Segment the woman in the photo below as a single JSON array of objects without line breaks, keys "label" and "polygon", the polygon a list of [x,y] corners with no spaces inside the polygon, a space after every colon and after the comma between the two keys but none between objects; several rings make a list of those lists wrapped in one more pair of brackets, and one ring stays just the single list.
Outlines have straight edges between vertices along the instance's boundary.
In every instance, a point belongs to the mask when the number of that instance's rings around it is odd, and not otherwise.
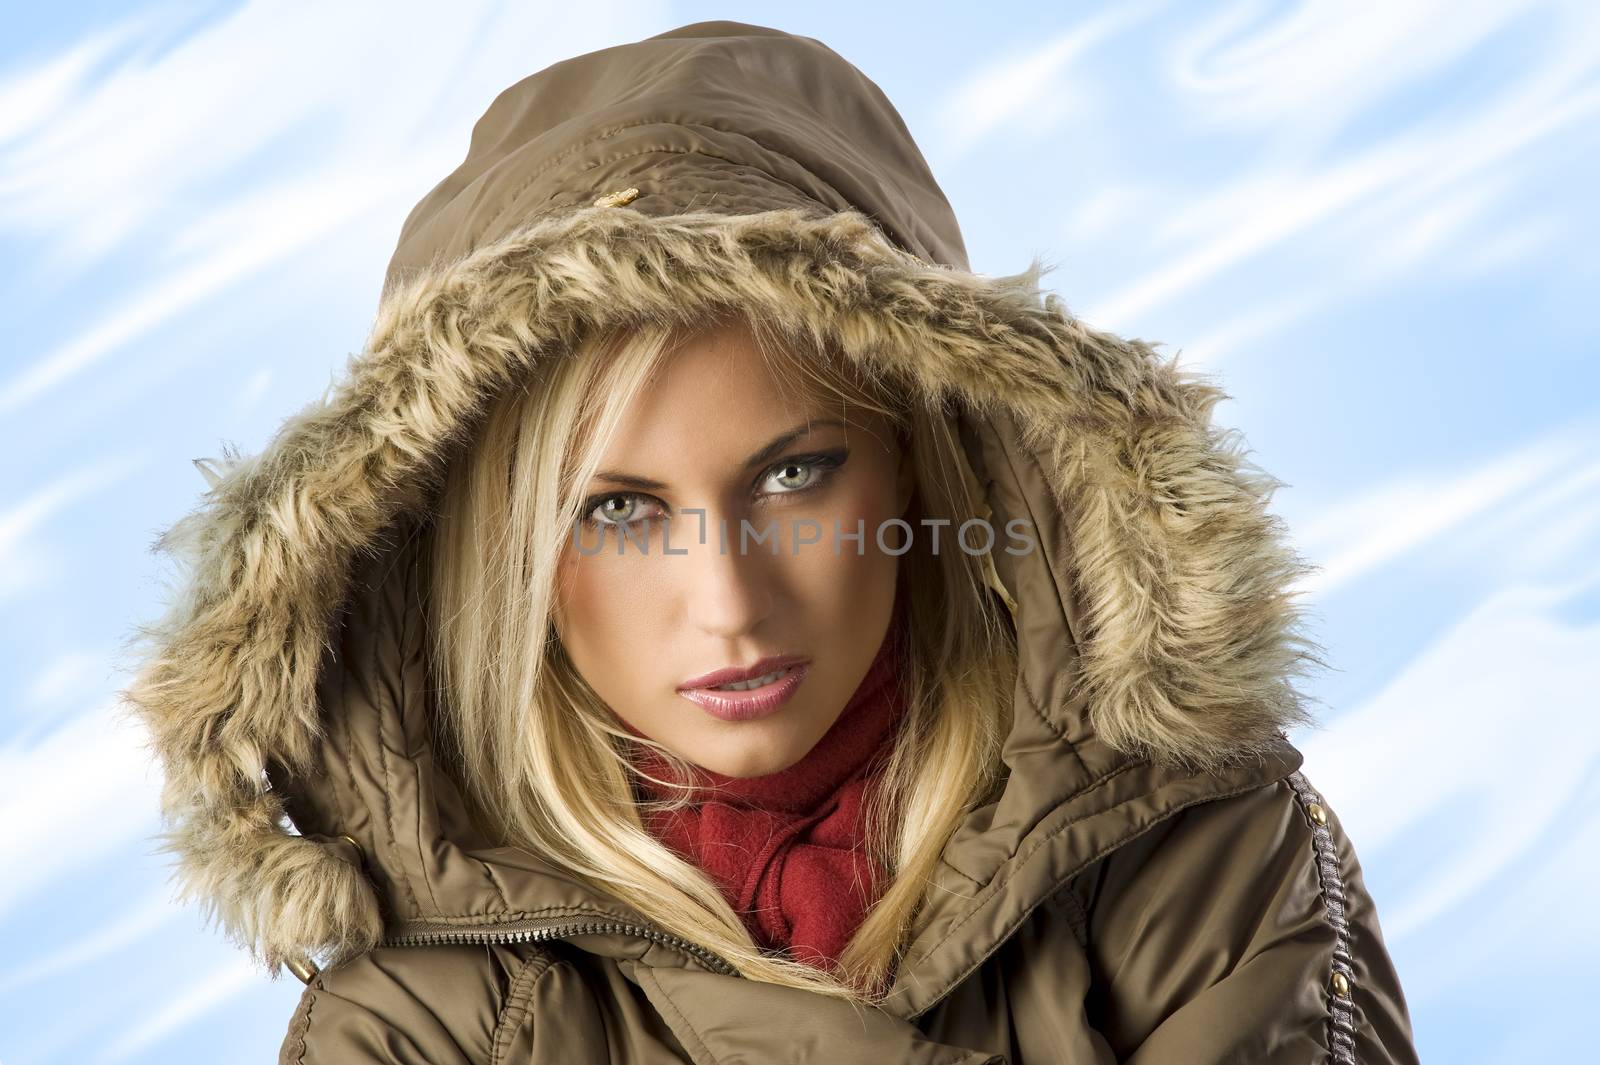
[{"label": "woman", "polygon": [[467,157],[406,218],[370,341],[341,386],[290,420],[261,454],[213,473],[206,503],[163,536],[189,577],[166,617],[142,631],[150,651],[126,696],[151,729],[166,772],[165,808],[184,886],[275,973],[285,964],[308,984],[281,1049],[284,1062],[1217,1062],[1415,1062],[1406,1004],[1352,846],[1285,733],[1311,720],[1290,680],[1315,661],[1289,587],[1304,571],[1266,505],[1274,485],[1208,417],[1221,394],[1137,342],[1090,330],[1037,288],[1039,269],[997,279],[969,273],[956,220],[899,117],[875,85],[820,42],[738,22],[706,22],[562,62],[508,88],[475,126]]}]

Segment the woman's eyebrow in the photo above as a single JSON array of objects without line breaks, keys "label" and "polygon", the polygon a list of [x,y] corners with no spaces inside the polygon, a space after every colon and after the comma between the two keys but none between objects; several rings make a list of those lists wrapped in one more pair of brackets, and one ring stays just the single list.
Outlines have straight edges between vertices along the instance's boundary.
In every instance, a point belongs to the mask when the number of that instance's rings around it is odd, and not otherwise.
[{"label": "woman's eyebrow", "polygon": [[[745,460],[742,469],[749,470],[771,460],[794,440],[819,427],[829,425],[848,428],[842,420],[834,418],[825,418],[808,421],[782,433]],[[664,482],[620,471],[606,470],[595,473],[596,479],[605,480],[641,490],[659,491],[671,487]]]}]

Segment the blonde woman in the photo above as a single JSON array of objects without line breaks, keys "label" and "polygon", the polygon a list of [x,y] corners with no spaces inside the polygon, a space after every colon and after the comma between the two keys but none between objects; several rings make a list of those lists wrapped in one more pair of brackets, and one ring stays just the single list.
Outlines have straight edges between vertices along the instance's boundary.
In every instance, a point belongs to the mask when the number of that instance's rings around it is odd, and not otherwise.
[{"label": "blonde woman", "polygon": [[970,273],[955,217],[895,110],[873,83],[818,41],[734,22],[707,22],[568,60],[508,87],[476,125],[467,157],[405,219],[371,338],[339,387],[289,420],[263,452],[209,469],[206,501],[162,537],[187,577],[166,615],[141,629],[148,653],[125,695],[150,728],[166,774],[167,839],[186,890],[276,974],[285,966],[308,984],[281,1047],[281,1062],[1091,1063],[1414,1062],[1410,1018],[1352,844],[1286,734],[1312,720],[1291,680],[1318,660],[1290,591],[1304,571],[1267,506],[1274,484],[1209,417],[1222,393],[1140,343],[1089,329],[1038,289],[1038,267],[999,279]]}]

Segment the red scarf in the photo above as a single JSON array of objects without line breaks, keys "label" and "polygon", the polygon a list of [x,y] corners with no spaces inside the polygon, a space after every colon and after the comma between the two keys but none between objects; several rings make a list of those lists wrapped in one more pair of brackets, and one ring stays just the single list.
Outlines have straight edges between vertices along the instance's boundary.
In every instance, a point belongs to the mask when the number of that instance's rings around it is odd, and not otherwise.
[{"label": "red scarf", "polygon": [[[695,804],[669,813],[648,812],[645,826],[672,850],[709,874],[763,949],[787,949],[792,959],[830,969],[887,883],[868,858],[863,847],[865,800],[878,775],[904,708],[899,598],[892,622],[867,673],[834,724],[802,759],[781,771],[757,777],[736,779],[695,765],[696,785],[716,788],[715,797],[696,794]],[[637,748],[636,765],[657,776],[671,780],[662,759],[649,748]],[[643,795],[666,799],[672,794],[654,782],[640,780]]]}]

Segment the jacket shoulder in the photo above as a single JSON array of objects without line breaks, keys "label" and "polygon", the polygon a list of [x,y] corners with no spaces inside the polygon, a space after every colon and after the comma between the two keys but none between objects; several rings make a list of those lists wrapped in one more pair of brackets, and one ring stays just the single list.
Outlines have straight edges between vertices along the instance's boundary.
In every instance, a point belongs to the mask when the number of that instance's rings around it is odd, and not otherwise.
[{"label": "jacket shoulder", "polygon": [[1093,976],[1085,1011],[1122,1058],[1152,1065],[1246,1060],[1411,1063],[1417,1061],[1407,1004],[1354,848],[1330,803],[1299,770],[1274,782],[1184,808],[1091,865],[1070,884]]},{"label": "jacket shoulder", "polygon": [[504,1048],[525,1019],[525,1001],[537,979],[557,962],[554,955],[532,944],[381,947],[317,974],[303,992],[280,1049],[278,1065],[384,1062],[399,1065],[485,1065],[502,1060]]}]

